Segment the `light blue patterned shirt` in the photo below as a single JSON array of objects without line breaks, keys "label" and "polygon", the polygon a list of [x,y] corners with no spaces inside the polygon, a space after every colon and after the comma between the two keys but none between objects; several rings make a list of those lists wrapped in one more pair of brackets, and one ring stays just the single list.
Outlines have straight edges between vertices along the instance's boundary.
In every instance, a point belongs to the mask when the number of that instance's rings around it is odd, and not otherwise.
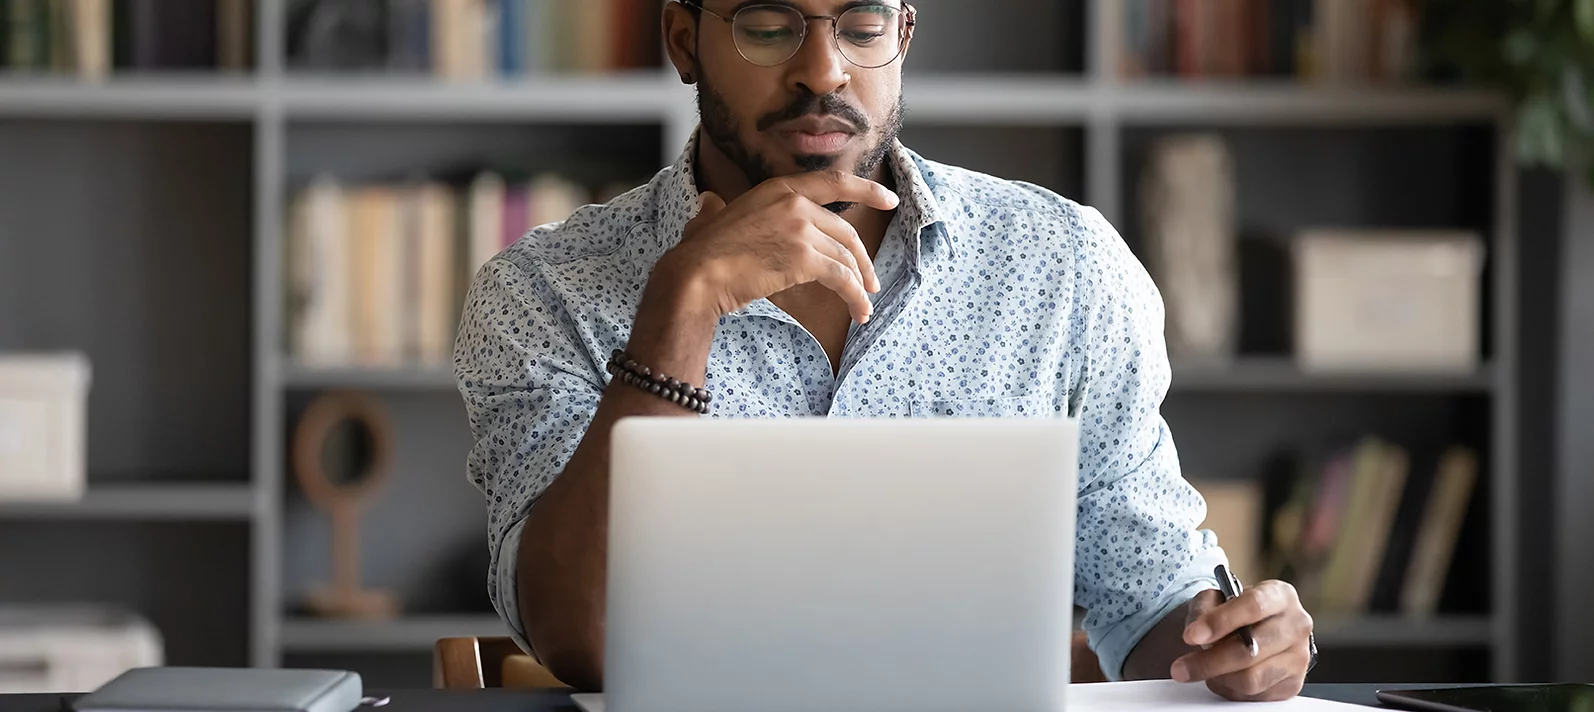
[{"label": "light blue patterned shirt", "polygon": [[[1089,611],[1083,625],[1108,677],[1118,678],[1126,655],[1164,614],[1215,583],[1211,571],[1225,557],[1211,532],[1196,529],[1205,518],[1205,502],[1181,476],[1175,445],[1158,408],[1170,382],[1159,293],[1138,261],[1101,214],[1034,185],[1001,179],[929,161],[898,145],[889,159],[902,200],[875,260],[883,289],[874,296],[874,319],[849,331],[837,376],[816,338],[767,299],[721,318],[708,363],[706,387],[715,395],[711,417],[1058,417],[1082,383],[1080,474],[1078,479],[1075,602]],[[456,373],[476,442],[467,460],[469,479],[485,494],[489,518],[489,596],[522,647],[529,649],[516,605],[515,570],[522,523],[532,504],[567,464],[593,416],[608,379],[604,366],[612,349],[624,347],[648,275],[660,255],[678,242],[698,203],[692,164],[696,145],[689,145],[676,164],[609,204],[584,207],[563,223],[538,227],[481,269],[469,292],[455,355]]]}]

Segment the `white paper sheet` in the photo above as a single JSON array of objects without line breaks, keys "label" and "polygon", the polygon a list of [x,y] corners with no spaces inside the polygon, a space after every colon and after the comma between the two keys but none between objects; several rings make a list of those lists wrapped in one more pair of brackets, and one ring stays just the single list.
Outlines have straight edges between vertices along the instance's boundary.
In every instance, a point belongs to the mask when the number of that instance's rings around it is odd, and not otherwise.
[{"label": "white paper sheet", "polygon": [[[1070,686],[1066,706],[1067,712],[1109,712],[1153,710],[1168,712],[1202,712],[1212,710],[1225,710],[1229,712],[1340,712],[1369,709],[1361,706],[1304,697],[1273,703],[1233,703],[1214,695],[1203,685],[1160,680],[1128,682],[1079,684]],[[574,703],[585,712],[605,712],[602,694],[578,694],[573,696]]]}]

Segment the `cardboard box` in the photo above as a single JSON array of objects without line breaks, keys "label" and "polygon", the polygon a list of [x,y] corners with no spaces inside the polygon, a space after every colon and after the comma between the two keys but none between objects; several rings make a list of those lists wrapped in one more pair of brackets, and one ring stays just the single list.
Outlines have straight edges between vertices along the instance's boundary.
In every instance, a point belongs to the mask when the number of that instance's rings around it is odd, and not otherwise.
[{"label": "cardboard box", "polygon": [[1370,231],[1324,230],[1301,234],[1293,244],[1295,272],[1295,347],[1298,363],[1306,370],[1362,370],[1438,372],[1467,372],[1478,368],[1480,335],[1480,287],[1484,250],[1481,239],[1473,233],[1450,231]]},{"label": "cardboard box", "polygon": [[72,500],[81,498],[85,484],[86,434],[86,401],[91,378],[89,361],[82,354],[30,355],[0,355],[0,501]]}]

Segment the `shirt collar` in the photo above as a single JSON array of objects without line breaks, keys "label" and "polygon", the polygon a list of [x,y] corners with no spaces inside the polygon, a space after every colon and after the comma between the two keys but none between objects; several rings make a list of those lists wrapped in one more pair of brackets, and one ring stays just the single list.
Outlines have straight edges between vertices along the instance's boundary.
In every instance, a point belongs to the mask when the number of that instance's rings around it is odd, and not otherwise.
[{"label": "shirt collar", "polygon": [[[924,174],[922,159],[895,140],[887,158],[896,179],[900,202],[897,216],[910,241],[908,254],[915,270],[919,270],[923,257],[933,254],[944,245],[949,256],[955,254],[955,243],[943,222],[939,204]],[[695,160],[700,132],[694,131],[676,162],[662,179],[657,207],[657,250],[654,259],[680,242],[685,225],[698,213],[699,191],[695,183]]]}]

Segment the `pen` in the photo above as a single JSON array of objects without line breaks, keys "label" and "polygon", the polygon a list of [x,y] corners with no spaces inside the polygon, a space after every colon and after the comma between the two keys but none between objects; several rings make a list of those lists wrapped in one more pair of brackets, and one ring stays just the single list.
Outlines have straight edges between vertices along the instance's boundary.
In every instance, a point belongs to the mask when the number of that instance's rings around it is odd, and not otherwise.
[{"label": "pen", "polygon": [[[1243,591],[1241,583],[1224,564],[1218,564],[1214,570],[1214,574],[1219,584],[1225,602],[1232,600],[1240,596]],[[1240,627],[1237,631],[1241,641],[1246,646],[1252,658],[1259,657],[1259,647],[1252,634],[1250,627],[1246,625]]]}]

